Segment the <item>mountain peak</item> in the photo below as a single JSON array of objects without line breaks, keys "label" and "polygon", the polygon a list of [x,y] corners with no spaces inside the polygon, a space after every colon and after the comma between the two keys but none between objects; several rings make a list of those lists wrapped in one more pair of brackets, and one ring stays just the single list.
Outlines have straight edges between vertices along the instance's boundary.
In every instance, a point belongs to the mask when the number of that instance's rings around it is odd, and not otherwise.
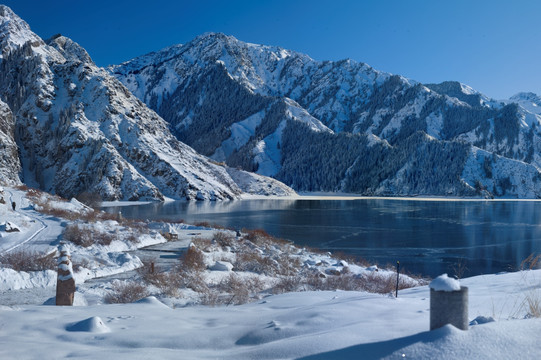
[{"label": "mountain peak", "polygon": [[43,41],[36,34],[32,32],[28,24],[13,12],[8,6],[0,5],[0,49],[1,51],[0,58],[2,58],[10,52],[27,42],[31,42],[35,46],[43,44]]},{"label": "mountain peak", "polygon": [[519,101],[529,101],[539,104],[537,105],[541,105],[541,97],[536,94],[532,92],[519,92],[510,98],[510,100]]},{"label": "mountain peak", "polygon": [[47,45],[48,45],[54,48],[64,56],[68,60],[74,61],[79,61],[85,63],[93,63],[91,58],[85,49],[75,42],[69,38],[61,35],[62,34],[57,34],[52,37],[46,41]]}]

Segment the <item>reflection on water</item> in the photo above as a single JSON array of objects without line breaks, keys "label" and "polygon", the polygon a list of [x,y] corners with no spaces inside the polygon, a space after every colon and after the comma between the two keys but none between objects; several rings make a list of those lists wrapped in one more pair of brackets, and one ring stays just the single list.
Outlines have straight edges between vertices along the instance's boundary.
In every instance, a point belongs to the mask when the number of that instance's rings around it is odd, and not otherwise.
[{"label": "reflection on water", "polygon": [[275,236],[291,240],[300,245],[306,245],[332,251],[341,251],[366,258],[382,265],[399,263],[410,272],[433,276],[446,272],[453,274],[453,266],[462,261],[466,263],[468,276],[516,269],[529,254],[541,252],[541,203],[514,201],[505,202],[463,201],[422,201],[371,199],[356,200],[253,200],[210,202],[179,202],[161,203],[106,209],[112,212],[120,211],[127,217],[146,219],[182,219],[189,223],[205,221],[235,228],[261,228]]}]

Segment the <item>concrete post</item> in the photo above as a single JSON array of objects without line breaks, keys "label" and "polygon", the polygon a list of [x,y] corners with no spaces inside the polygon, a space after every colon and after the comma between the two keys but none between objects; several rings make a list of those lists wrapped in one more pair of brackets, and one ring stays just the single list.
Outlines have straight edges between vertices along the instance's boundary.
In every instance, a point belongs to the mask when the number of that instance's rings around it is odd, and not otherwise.
[{"label": "concrete post", "polygon": [[76,289],[75,282],[73,276],[73,271],[70,256],[69,250],[62,244],[59,249],[60,255],[58,262],[58,275],[57,279],[56,300],[56,305],[63,305],[72,306],[74,299],[74,294]]},{"label": "concrete post", "polygon": [[454,291],[437,291],[431,288],[430,291],[430,331],[441,327],[447,324],[450,324],[461,330],[468,330],[469,323],[468,320],[468,287],[461,287],[460,290]]}]

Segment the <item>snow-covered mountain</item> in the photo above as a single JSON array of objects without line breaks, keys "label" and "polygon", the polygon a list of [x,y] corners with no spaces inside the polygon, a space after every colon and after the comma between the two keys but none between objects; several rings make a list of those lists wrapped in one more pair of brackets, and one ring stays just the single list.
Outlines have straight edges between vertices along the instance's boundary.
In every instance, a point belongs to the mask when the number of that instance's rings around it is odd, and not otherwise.
[{"label": "snow-covered mountain", "polygon": [[467,195],[541,197],[540,155],[541,137],[537,127],[541,117],[535,110],[536,100],[526,96],[506,101],[496,101],[457,81],[423,85],[403,77],[378,71],[365,64],[350,60],[320,62],[302,54],[276,47],[245,43],[225,34],[207,33],[184,45],[175,45],[109,68],[110,72],[138,97],[170,123],[175,135],[201,153],[228,164],[274,177],[299,190],[347,191],[368,194],[394,194]]},{"label": "snow-covered mountain", "polygon": [[[97,192],[105,199],[164,199],[164,197],[194,199],[229,199],[238,197],[243,191],[231,177],[226,167],[199,154],[172,135],[166,122],[144,104],[105,70],[96,66],[86,51],[71,39],[58,35],[45,42],[32,32],[27,24],[5,6],[0,6],[0,41],[2,48],[2,59],[0,63],[0,98],[7,104],[15,119],[15,139],[18,145],[22,167],[21,178],[26,184],[68,197],[84,192]],[[255,193],[260,193],[257,184],[264,185],[264,192],[292,192],[286,186],[270,179],[254,183]],[[236,176],[242,179],[244,188],[253,175],[243,172]]]}]

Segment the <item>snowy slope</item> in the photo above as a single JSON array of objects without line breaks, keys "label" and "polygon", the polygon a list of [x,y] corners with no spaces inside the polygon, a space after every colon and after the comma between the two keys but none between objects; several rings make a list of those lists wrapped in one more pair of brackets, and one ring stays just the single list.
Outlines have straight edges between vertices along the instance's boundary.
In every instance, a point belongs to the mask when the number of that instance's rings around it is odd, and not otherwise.
[{"label": "snowy slope", "polygon": [[46,43],[40,40],[20,18],[4,5],[2,9],[3,49],[4,58],[0,64],[0,97],[9,105],[15,117],[17,132],[16,140],[20,148],[23,182],[69,198],[83,192],[97,192],[105,199],[163,199],[167,197],[178,199],[230,199],[238,197],[241,192],[224,167],[216,165],[176,139],[170,132],[167,123],[135,97],[118,81],[93,63],[87,52],[76,43],[64,36],[55,36]]},{"label": "snowy slope", "polygon": [[[403,77],[378,71],[365,64],[350,60],[321,62],[299,53],[277,47],[245,43],[227,35],[208,32],[183,45],[175,45],[109,68],[110,72],[174,127],[176,136],[203,154],[236,167],[275,177],[301,191],[352,191],[368,194],[386,194],[471,195],[469,181],[460,179],[465,170],[465,157],[473,150],[464,148],[462,156],[441,159],[456,171],[451,176],[453,185],[435,186],[425,183],[432,174],[425,172],[410,172],[415,179],[403,182],[403,171],[418,162],[427,161],[417,156],[432,158],[441,155],[439,150],[433,153],[423,153],[419,149],[430,150],[436,148],[432,140],[462,144],[488,151],[517,163],[510,167],[497,167],[497,178],[511,177],[509,169],[527,163],[531,172],[541,167],[541,158],[538,150],[541,143],[541,134],[538,129],[541,119],[536,112],[536,97],[524,95],[502,102],[491,99],[464,84],[453,82],[423,85]],[[382,171],[386,175],[377,175],[378,183],[350,178],[348,174],[372,172],[372,166],[377,165],[370,157],[374,153],[365,149],[366,136],[395,148],[378,163],[393,163],[394,172]],[[538,196],[518,184],[507,192],[507,196]],[[335,153],[354,150],[359,152],[322,160],[315,153]],[[292,123],[302,118],[312,132],[320,132],[316,136]],[[411,151],[405,159],[393,154],[407,146]],[[328,144],[329,131],[335,132],[333,149]],[[353,134],[355,144],[340,134]],[[433,140],[417,136],[418,132],[425,132]],[[302,172],[294,170],[303,164],[308,164]],[[315,141],[323,144],[319,149],[311,143]],[[296,142],[292,144],[284,144],[283,138]],[[323,163],[325,168],[311,168]],[[410,146],[412,142],[417,142],[415,149]],[[540,185],[537,179],[534,186]]]},{"label": "snowy slope", "polygon": [[231,307],[195,307],[171,309],[152,297],[134,304],[70,307],[62,307],[29,305],[0,308],[3,321],[3,345],[0,349],[1,358],[35,358],[48,354],[53,358],[84,358],[113,357],[123,359],[157,357],[163,359],[176,359],[180,357],[194,359],[357,359],[398,359],[403,358],[426,359],[537,359],[541,351],[538,335],[541,330],[541,319],[524,319],[525,310],[520,306],[528,292],[527,287],[531,281],[538,285],[540,271],[482,276],[463,280],[463,284],[469,287],[469,320],[478,318],[480,325],[471,325],[468,331],[461,331],[449,325],[429,332],[429,292],[427,286],[401,291],[398,298],[359,292],[313,292],[291,293],[269,297],[257,303]]}]

